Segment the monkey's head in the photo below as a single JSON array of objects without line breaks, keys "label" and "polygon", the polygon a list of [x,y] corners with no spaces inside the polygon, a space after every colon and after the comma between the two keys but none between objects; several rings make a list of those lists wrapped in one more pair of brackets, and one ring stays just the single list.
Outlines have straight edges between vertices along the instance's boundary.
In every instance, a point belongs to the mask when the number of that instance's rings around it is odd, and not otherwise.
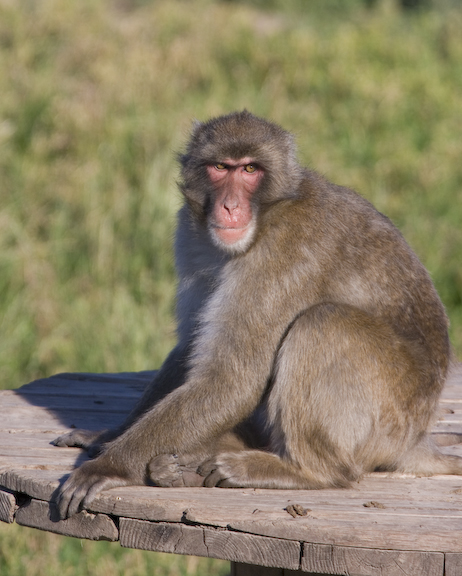
[{"label": "monkey's head", "polygon": [[193,212],[208,229],[212,240],[218,247],[231,254],[243,253],[252,245],[257,229],[257,220],[260,212],[270,205],[283,199],[296,197],[303,172],[296,159],[296,147],[292,135],[274,124],[243,111],[223,116],[195,125],[185,154],[180,157],[182,169],[182,181],[180,188]]}]

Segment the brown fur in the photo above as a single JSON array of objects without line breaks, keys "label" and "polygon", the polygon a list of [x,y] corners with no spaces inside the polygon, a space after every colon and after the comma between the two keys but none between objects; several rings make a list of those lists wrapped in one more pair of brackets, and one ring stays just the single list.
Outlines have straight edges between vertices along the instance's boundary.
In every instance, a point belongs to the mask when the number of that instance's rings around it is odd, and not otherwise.
[{"label": "brown fur", "polygon": [[[162,485],[193,485],[222,486],[274,488],[317,488],[346,485],[364,473],[378,469],[427,474],[439,473],[462,474],[461,460],[439,454],[427,435],[449,367],[450,349],[445,312],[426,270],[392,223],[355,192],[329,183],[316,173],[298,166],[292,136],[278,127],[243,111],[196,125],[186,152],[181,158],[185,204],[179,213],[176,249],[178,274],[178,343],[130,418],[117,432],[82,436],[79,430],[57,440],[56,444],[94,446],[109,440],[98,457],[75,470],[59,492],[61,516],[73,515],[82,503],[86,506],[99,491],[112,486],[153,482]],[[207,167],[230,159],[251,158],[265,174],[249,201],[257,223],[256,232],[237,248],[213,243],[207,228],[217,192],[207,175]]]}]

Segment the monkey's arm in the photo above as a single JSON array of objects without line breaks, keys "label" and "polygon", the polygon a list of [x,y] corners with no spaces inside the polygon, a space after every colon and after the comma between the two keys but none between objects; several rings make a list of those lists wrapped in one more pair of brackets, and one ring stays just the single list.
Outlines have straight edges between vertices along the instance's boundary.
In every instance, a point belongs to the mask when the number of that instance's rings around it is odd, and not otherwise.
[{"label": "monkey's arm", "polygon": [[101,451],[104,444],[113,440],[121,434],[138,419],[138,417],[146,411],[175,388],[184,382],[186,362],[189,347],[178,345],[171,352],[152,382],[148,385],[144,393],[121,426],[115,429],[94,431],[90,430],[76,429],[53,440],[52,444],[59,447],[79,447],[87,450],[90,457],[96,457]]},{"label": "monkey's arm", "polygon": [[[62,518],[75,514],[82,503],[87,507],[99,491],[111,487],[124,485],[143,484],[148,480],[148,464],[158,454],[178,453],[182,454],[195,453],[213,445],[221,436],[247,417],[259,403],[272,367],[273,351],[277,345],[278,337],[274,335],[283,333],[281,329],[262,331],[262,326],[251,321],[244,327],[237,327],[236,308],[233,298],[227,299],[227,295],[218,296],[223,311],[219,320],[214,318],[204,327],[198,337],[185,383],[165,396],[143,414],[117,438],[108,444],[100,456],[76,469],[63,486],[58,496],[60,514]],[[176,372],[168,365],[160,370],[168,381]],[[234,331],[229,330],[228,318],[233,318]],[[149,403],[153,400],[148,391],[145,402]],[[209,310],[214,310],[217,303],[212,301]],[[225,301],[228,312],[223,310]],[[162,384],[164,390],[168,388],[167,384]]]}]

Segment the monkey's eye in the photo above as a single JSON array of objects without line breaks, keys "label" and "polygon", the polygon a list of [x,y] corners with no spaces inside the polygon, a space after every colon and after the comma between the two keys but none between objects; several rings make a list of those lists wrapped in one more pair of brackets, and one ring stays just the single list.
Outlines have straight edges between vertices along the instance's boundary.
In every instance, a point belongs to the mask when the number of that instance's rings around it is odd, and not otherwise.
[{"label": "monkey's eye", "polygon": [[219,170],[224,170],[226,169],[226,165],[222,163],[216,163],[215,166],[216,169]]},{"label": "monkey's eye", "polygon": [[244,170],[248,173],[254,173],[257,169],[257,167],[253,164],[248,164],[244,166]]}]

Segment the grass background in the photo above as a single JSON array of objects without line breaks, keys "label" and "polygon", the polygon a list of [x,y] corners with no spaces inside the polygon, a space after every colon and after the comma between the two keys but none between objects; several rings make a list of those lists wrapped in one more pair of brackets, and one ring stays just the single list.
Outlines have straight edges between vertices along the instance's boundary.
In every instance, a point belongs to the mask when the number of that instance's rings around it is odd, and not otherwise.
[{"label": "grass background", "polygon": [[[451,338],[457,355],[462,356],[462,36],[462,9],[457,1],[441,0],[420,10],[402,10],[394,0],[257,0],[251,1],[175,0],[0,0],[0,388],[10,388],[62,371],[132,371],[156,368],[174,343],[173,300],[175,283],[171,243],[178,204],[176,153],[181,150],[193,121],[243,108],[276,121],[297,135],[300,160],[338,183],[355,188],[395,222],[431,273],[451,319]],[[227,563],[122,550],[117,544],[83,542],[4,524],[0,528],[0,574],[7,576],[64,575],[225,574]]]}]

